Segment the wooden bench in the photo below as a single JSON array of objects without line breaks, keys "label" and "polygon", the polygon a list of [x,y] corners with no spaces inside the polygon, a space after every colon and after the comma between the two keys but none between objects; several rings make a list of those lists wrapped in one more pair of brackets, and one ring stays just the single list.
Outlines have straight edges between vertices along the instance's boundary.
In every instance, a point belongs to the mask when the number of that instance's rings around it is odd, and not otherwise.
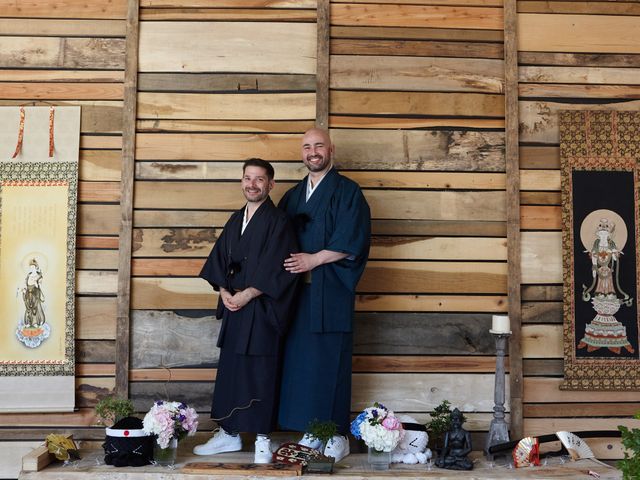
[{"label": "wooden bench", "polygon": [[[366,454],[352,454],[337,465],[333,475],[303,475],[303,478],[313,480],[362,480],[374,478],[419,478],[449,480],[475,479],[480,480],[511,479],[582,479],[599,478],[588,475],[590,471],[597,473],[601,480],[622,479],[621,472],[615,469],[591,460],[568,461],[564,458],[554,457],[542,460],[546,464],[539,467],[531,467],[515,469],[510,466],[507,457],[491,462],[486,461],[479,451],[472,454],[474,461],[474,468],[471,472],[446,470],[420,465],[392,464],[389,471],[375,472],[368,466]],[[102,450],[90,450],[82,452],[82,459],[67,466],[57,463],[52,463],[40,471],[21,472],[18,480],[85,480],[89,479],[112,480],[240,480],[259,478],[271,479],[296,478],[292,476],[272,475],[253,472],[246,474],[225,471],[200,474],[182,472],[186,463],[197,462],[223,462],[231,464],[245,464],[253,461],[253,452],[239,452],[201,457],[192,455],[189,449],[179,447],[178,456],[178,463],[173,467],[148,466],[144,467],[127,467],[117,468],[104,464]]]}]

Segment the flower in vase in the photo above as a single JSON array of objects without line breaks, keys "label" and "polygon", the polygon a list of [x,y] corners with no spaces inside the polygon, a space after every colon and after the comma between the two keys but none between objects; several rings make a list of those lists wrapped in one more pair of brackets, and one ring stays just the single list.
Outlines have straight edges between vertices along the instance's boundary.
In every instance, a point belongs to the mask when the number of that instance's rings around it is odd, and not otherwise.
[{"label": "flower in vase", "polygon": [[362,438],[365,442],[367,446],[379,451],[390,452],[395,448],[404,435],[404,430],[400,421],[395,417],[394,413],[381,404],[376,402],[372,407],[365,408],[351,424],[351,433],[358,439]]},{"label": "flower in vase", "polygon": [[146,433],[156,435],[158,445],[162,448],[167,448],[171,439],[175,438],[179,440],[186,436],[195,434],[198,425],[197,418],[198,416],[194,409],[181,402],[160,401],[155,402],[143,420],[143,429]]}]

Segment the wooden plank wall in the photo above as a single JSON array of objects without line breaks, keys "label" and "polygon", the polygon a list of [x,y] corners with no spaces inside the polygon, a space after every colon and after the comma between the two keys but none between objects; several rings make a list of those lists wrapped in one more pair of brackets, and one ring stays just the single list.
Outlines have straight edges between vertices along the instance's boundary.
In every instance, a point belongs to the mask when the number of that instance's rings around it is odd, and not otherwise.
[{"label": "wooden plank wall", "polygon": [[203,414],[202,429],[212,428],[212,422],[207,422],[218,357],[215,345],[220,323],[213,316],[217,298],[208,283],[196,277],[231,211],[244,205],[239,185],[243,160],[256,156],[273,161],[278,184],[273,195],[275,201],[303,174],[299,157],[300,135],[314,124],[316,95],[316,1],[212,0],[145,0],[141,1],[133,245],[130,394],[140,412],[148,409],[155,398],[169,398],[187,401]]},{"label": "wooden plank wall", "polygon": [[495,346],[489,331],[492,314],[506,312],[507,275],[504,128],[503,2],[465,0],[457,2],[423,1],[402,2],[384,1],[333,1],[331,5],[330,124],[337,151],[337,166],[363,187],[372,209],[373,235],[370,260],[360,285],[356,317],[353,410],[357,411],[378,398],[397,411],[407,412],[423,422],[429,419],[428,412],[445,398],[467,413],[470,431],[487,431],[493,405]]},{"label": "wooden plank wall", "polygon": [[49,0],[18,2],[1,0],[0,8],[0,105],[82,105],[77,254],[77,317],[76,335],[77,381],[76,412],[65,414],[0,414],[0,447],[3,451],[0,463],[0,478],[17,478],[21,456],[40,442],[52,430],[72,431],[77,439],[99,438],[102,433],[97,429],[86,428],[96,424],[92,409],[97,397],[112,391],[114,386],[116,284],[118,247],[120,172],[124,66],[126,1],[88,2],[81,0]]},{"label": "wooden plank wall", "polygon": [[[563,430],[615,429],[620,424],[638,424],[627,419],[640,408],[638,392],[599,393],[559,391],[563,373],[562,328],[562,295],[561,226],[558,111],[564,109],[593,109],[637,110],[640,79],[640,44],[636,41],[640,26],[640,5],[636,2],[543,2],[522,0],[518,2],[519,56],[520,134],[522,246],[523,355],[525,359],[524,400],[524,428],[526,433],[534,435]],[[619,442],[588,442],[599,458],[618,458],[622,457]]]},{"label": "wooden plank wall", "polygon": [[[357,306],[352,408],[354,412],[378,399],[425,422],[431,409],[446,397],[468,413],[473,431],[487,431],[493,399],[493,341],[488,331],[492,312],[506,312],[506,273],[502,8],[498,2],[463,1],[463,8],[442,7],[426,1],[408,5],[356,2],[331,4],[329,122],[337,149],[337,166],[364,188],[374,216],[372,256],[360,286]],[[242,9],[224,1],[212,2],[146,2],[141,11],[139,95],[134,228],[131,396],[142,411],[157,396],[182,396],[203,412],[208,411],[218,352],[213,346],[219,325],[212,317],[215,298],[207,284],[195,277],[231,210],[243,204],[238,185],[241,160],[257,155],[276,162],[276,199],[302,175],[299,147],[301,133],[315,121],[316,51],[316,2],[243,2]]]}]

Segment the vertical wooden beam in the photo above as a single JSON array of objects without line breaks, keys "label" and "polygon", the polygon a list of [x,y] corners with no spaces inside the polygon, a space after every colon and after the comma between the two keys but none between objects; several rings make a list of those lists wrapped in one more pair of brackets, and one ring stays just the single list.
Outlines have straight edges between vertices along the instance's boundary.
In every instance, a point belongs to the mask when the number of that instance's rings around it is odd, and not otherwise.
[{"label": "vertical wooden beam", "polygon": [[139,0],[128,0],[127,14],[126,35],[123,124],[123,138],[121,184],[121,216],[119,238],[118,284],[117,301],[115,394],[128,398],[129,383],[128,378],[129,373],[130,333],[130,300],[133,202],[137,97],[138,44],[139,32]]},{"label": "vertical wooden beam", "polygon": [[521,341],[521,255],[520,228],[520,189],[519,144],[518,78],[517,41],[517,0],[504,0],[504,39],[505,99],[505,135],[507,222],[508,282],[508,310],[512,332],[509,349],[510,369],[511,432],[512,438],[521,438],[523,434],[523,367]]},{"label": "vertical wooden beam", "polygon": [[330,35],[330,0],[317,0],[317,61],[316,84],[316,127],[328,129],[329,125],[329,67],[330,55],[329,51]]}]

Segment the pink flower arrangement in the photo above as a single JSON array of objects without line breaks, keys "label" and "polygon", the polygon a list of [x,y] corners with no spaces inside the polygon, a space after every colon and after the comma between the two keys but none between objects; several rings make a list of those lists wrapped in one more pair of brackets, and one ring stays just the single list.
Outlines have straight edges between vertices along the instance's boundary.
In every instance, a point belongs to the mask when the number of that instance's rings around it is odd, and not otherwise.
[{"label": "pink flower arrangement", "polygon": [[198,423],[197,419],[198,415],[194,409],[181,402],[157,401],[143,419],[143,429],[146,433],[156,435],[158,445],[162,448],[167,448],[171,439],[174,438],[180,440],[188,435],[190,436],[196,433]]},{"label": "pink flower arrangement", "polygon": [[351,424],[351,433],[358,439],[362,438],[365,442],[367,446],[379,451],[390,452],[395,448],[403,437],[405,432],[400,421],[395,416],[393,412],[389,410],[382,404],[375,402],[373,407],[366,408]]}]

